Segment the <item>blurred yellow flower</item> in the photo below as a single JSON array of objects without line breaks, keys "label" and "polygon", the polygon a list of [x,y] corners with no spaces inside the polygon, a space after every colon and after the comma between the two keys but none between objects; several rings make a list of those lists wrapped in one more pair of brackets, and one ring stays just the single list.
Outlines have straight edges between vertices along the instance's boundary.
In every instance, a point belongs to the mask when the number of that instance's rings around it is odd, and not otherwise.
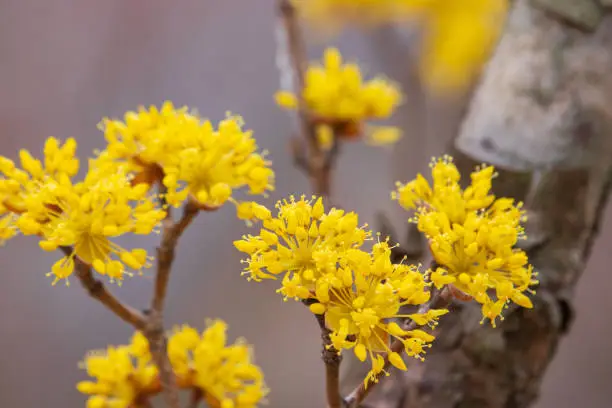
[{"label": "blurred yellow flower", "polygon": [[[343,63],[342,57],[337,49],[329,48],[324,52],[323,65],[313,64],[308,67],[305,76],[305,83],[301,96],[315,123],[319,128],[318,133],[324,132],[323,145],[331,145],[330,139],[334,137],[349,139],[360,136],[363,122],[373,119],[384,119],[389,117],[401,102],[402,96],[397,85],[381,77],[377,77],[367,81],[363,80],[360,68],[355,63]],[[278,105],[287,109],[298,109],[298,96],[286,91],[280,91],[274,96]],[[399,136],[399,128],[394,133]],[[396,137],[386,141],[396,141]]]},{"label": "blurred yellow flower", "polygon": [[168,342],[168,354],[174,371],[181,387],[196,387],[201,390],[210,407],[231,408],[254,408],[263,400],[268,393],[260,368],[252,362],[252,349],[241,339],[228,346],[226,336],[227,326],[221,319],[209,323],[208,327],[201,335],[194,329],[186,325],[175,329]]},{"label": "blurred yellow flower", "polygon": [[50,137],[45,141],[44,152],[44,158],[42,162],[34,158],[27,150],[22,149],[19,153],[21,168],[17,167],[13,161],[0,155],[0,245],[18,233],[18,225],[21,214],[25,213],[32,202],[41,204],[36,208],[36,214],[30,213],[30,217],[34,218],[38,221],[44,220],[46,211],[43,205],[48,203],[41,202],[41,185],[48,182],[65,183],[78,172],[79,162],[75,155],[77,145],[74,139],[67,139],[63,145],[54,137]]},{"label": "blurred yellow flower", "polygon": [[[343,64],[342,57],[337,49],[329,48],[324,51],[323,65],[314,64],[309,66],[306,72],[304,89],[302,93],[306,107],[316,116],[329,121],[360,121],[375,118],[379,119],[389,117],[393,111],[401,101],[401,93],[396,85],[385,79],[378,77],[367,81],[363,80],[360,68],[354,63]],[[295,95],[282,91],[275,96],[278,104],[289,109],[295,109],[297,105]]]},{"label": "blurred yellow flower", "polygon": [[[459,186],[460,174],[449,156],[432,162],[433,186],[421,175],[407,184],[398,183],[398,190],[391,195],[403,207],[409,210],[416,210],[415,217],[411,219],[427,237],[434,258],[440,266],[431,275],[431,279],[438,288],[450,283],[482,304],[483,316],[495,324],[495,320],[510,301],[527,308],[533,307],[525,292],[531,291],[530,286],[537,284],[533,270],[524,251],[515,247],[518,240],[525,237],[521,223],[525,218],[521,203],[515,204],[511,198],[496,198],[490,191],[495,169],[491,166],[483,166],[471,174],[471,184],[464,190]],[[489,289],[495,289],[494,296]]]},{"label": "blurred yellow flower", "polygon": [[508,7],[508,0],[437,0],[431,2],[425,13],[425,31],[424,42],[420,65],[422,77],[426,84],[435,91],[440,91],[460,89],[471,83],[474,77],[478,75],[494,48],[503,29]]},{"label": "blurred yellow flower", "polygon": [[[86,404],[87,408],[130,408],[140,399],[156,394],[161,390],[158,377],[158,370],[152,361],[151,355],[148,351],[148,344],[140,333],[136,333],[130,346],[109,347],[105,350],[90,352],[85,358],[83,365],[87,372],[95,381],[82,381],[77,384],[77,388],[80,392],[90,396]],[[146,349],[141,346],[146,344]]]},{"label": "blurred yellow flower", "polygon": [[332,34],[346,24],[359,24],[369,26],[413,20],[417,20],[423,23],[425,33],[420,64],[422,77],[425,83],[434,91],[440,91],[460,89],[468,85],[480,71],[494,47],[504,26],[508,5],[508,0],[292,0],[302,17],[317,27],[318,32],[326,30]]}]

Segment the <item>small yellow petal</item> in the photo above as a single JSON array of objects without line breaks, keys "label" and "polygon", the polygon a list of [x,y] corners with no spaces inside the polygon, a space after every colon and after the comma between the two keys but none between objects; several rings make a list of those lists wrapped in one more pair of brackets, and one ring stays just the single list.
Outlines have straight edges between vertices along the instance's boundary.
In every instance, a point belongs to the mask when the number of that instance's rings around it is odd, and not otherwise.
[{"label": "small yellow petal", "polygon": [[293,93],[286,91],[277,91],[274,96],[276,103],[280,106],[289,109],[296,109],[298,104],[297,99]]},{"label": "small yellow petal", "polygon": [[392,352],[388,354],[389,361],[390,361],[392,365],[399,369],[404,371],[407,370],[405,363],[402,358],[399,354],[395,352]]},{"label": "small yellow petal", "polygon": [[315,314],[320,315],[324,314],[326,310],[326,308],[323,304],[319,303],[315,303],[311,305],[310,304],[309,308],[311,312]]},{"label": "small yellow petal", "polygon": [[366,359],[367,355],[367,350],[364,344],[360,343],[355,346],[354,351],[355,354],[358,359],[363,362]]}]

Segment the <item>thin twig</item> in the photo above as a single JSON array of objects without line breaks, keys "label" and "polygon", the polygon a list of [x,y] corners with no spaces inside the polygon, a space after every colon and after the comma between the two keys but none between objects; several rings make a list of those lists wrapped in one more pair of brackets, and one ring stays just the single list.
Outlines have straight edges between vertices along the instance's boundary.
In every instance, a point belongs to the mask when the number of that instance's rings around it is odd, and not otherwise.
[{"label": "thin twig", "polygon": [[136,406],[138,408],[153,408],[153,405],[149,399],[147,398],[137,403]]},{"label": "thin twig", "polygon": [[[296,156],[296,161],[301,169],[305,170],[310,179],[315,194],[326,197],[330,196],[331,173],[338,154],[339,144],[334,135],[334,144],[331,150],[327,152],[319,145],[316,135],[316,122],[307,107],[302,94],[305,82],[305,73],[307,65],[307,56],[295,9],[289,0],[278,0],[277,6],[282,25],[286,34],[287,41],[278,45],[278,52],[289,54],[290,69],[293,71],[294,90],[298,101],[298,116],[302,135],[308,146],[308,152],[306,161],[302,158]],[[285,58],[278,58],[284,61]]]},{"label": "thin twig", "polygon": [[[342,397],[340,393],[339,373],[342,356],[333,346],[331,342],[330,335],[331,331],[326,327],[324,315],[318,315],[314,314],[321,331],[322,345],[322,359],[325,365],[326,377],[326,393],[328,408],[342,408]],[[317,301],[313,299],[308,299],[303,301],[304,305],[309,306]]]},{"label": "thin twig", "polygon": [[187,408],[197,408],[201,401],[202,401],[202,397],[203,395],[201,390],[195,387],[192,391],[189,403]]},{"label": "thin twig", "polygon": [[154,292],[151,303],[151,307],[147,314],[147,324],[144,333],[148,340],[151,353],[160,373],[160,381],[168,407],[173,408],[179,408],[179,400],[175,377],[167,353],[167,339],[164,332],[163,311],[172,264],[175,256],[175,251],[179,238],[198,213],[199,209],[193,202],[187,201],[181,218],[177,223],[169,216],[162,222],[162,237],[160,245],[157,249],[157,268]]},{"label": "thin twig", "polygon": [[163,221],[162,236],[161,244],[157,249],[157,272],[155,282],[155,289],[153,299],[151,305],[151,311],[161,312],[163,310],[170,273],[175,254],[175,250],[178,240],[184,231],[193,220],[199,211],[196,205],[189,200],[184,208],[183,214],[180,220],[176,224],[170,217]]},{"label": "thin twig", "polygon": [[[131,325],[138,330],[143,330],[146,323],[146,318],[141,312],[122,302],[111,293],[103,282],[94,277],[91,266],[82,261],[78,256],[74,256],[75,268],[75,273],[81,284],[90,296],[98,301],[120,318]],[[73,249],[72,247],[60,247],[61,251],[67,256],[71,256]]]},{"label": "thin twig", "polygon": [[[382,371],[377,375],[365,382],[361,382],[344,400],[345,406],[349,408],[357,408],[360,404],[374,388],[391,364],[386,354],[384,360],[384,366]],[[440,292],[434,291],[429,301],[420,307],[417,313],[421,314],[433,309],[443,308],[449,305],[452,298],[447,286]],[[402,353],[404,349],[404,345],[402,341],[395,339],[390,346],[391,352]],[[407,331],[416,329],[418,326],[413,320],[409,320],[404,325],[403,329]]]}]

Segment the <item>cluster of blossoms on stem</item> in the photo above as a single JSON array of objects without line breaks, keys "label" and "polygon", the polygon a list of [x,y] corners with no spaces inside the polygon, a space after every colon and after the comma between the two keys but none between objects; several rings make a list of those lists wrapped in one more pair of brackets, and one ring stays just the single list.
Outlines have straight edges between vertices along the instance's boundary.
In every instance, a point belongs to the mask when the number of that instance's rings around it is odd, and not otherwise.
[{"label": "cluster of blossoms on stem", "polygon": [[[152,258],[143,248],[125,249],[114,240],[127,234],[146,235],[158,232],[162,222],[168,215],[168,205],[179,207],[185,202],[202,210],[215,210],[230,200],[236,205],[239,218],[248,219],[262,207],[252,202],[237,202],[233,196],[242,187],[252,194],[263,194],[274,188],[274,174],[264,153],[260,153],[251,131],[244,131],[241,117],[229,115],[214,129],[211,123],[182,107],[177,109],[168,101],[159,109],[154,107],[126,113],[123,121],[104,119],[100,126],[109,144],[89,160],[87,172],[81,180],[75,180],[81,162],[75,156],[77,144],[73,138],[62,143],[52,136],[45,141],[42,161],[25,150],[19,151],[19,164],[0,155],[0,244],[19,234],[37,236],[40,248],[46,251],[61,250],[65,255],[54,264],[47,275],[52,277],[54,286],[60,279],[66,282],[78,267],[80,279],[93,271],[120,285],[125,278],[152,266]],[[227,345],[225,322],[215,321],[200,335],[195,329],[185,326],[175,329],[168,340],[168,357],[181,387],[198,391],[210,406],[222,408],[254,408],[268,393],[261,371],[252,361],[251,350],[243,340]],[[78,390],[91,396],[86,404],[90,408],[133,408],[147,403],[147,398],[161,392],[159,371],[153,360],[148,342],[141,333],[135,333],[130,344],[90,353],[83,364],[94,381],[79,382]]]},{"label": "cluster of blossoms on stem", "polygon": [[76,256],[113,281],[121,283],[126,272],[126,267],[139,271],[150,265],[146,251],[139,248],[129,251],[112,242],[113,238],[130,233],[147,235],[152,232],[166,213],[157,207],[153,197],[147,192],[147,188],[132,185],[127,174],[120,171],[114,174],[106,174],[95,166],[91,166],[85,179],[77,183],[72,179],[79,169],[79,161],[74,157],[76,146],[74,139],[69,139],[62,145],[54,138],[49,138],[45,144],[43,161],[38,160],[25,150],[20,151],[21,168],[8,158],[0,157],[0,186],[4,214],[3,226],[8,232],[2,234],[5,239],[13,236],[18,232],[27,235],[34,235],[40,238],[39,245],[43,250],[52,251],[61,247],[70,248],[67,255],[55,263],[47,275],[52,276],[54,284],[63,279],[67,280],[74,270]]},{"label": "cluster of blossoms on stem", "polygon": [[431,252],[439,267],[431,274],[431,281],[439,288],[445,285],[451,285],[473,298],[482,305],[484,319],[489,318],[494,326],[497,317],[501,317],[503,309],[511,302],[530,309],[533,305],[525,293],[534,292],[530,287],[537,284],[536,276],[524,250],[515,247],[519,239],[526,238],[521,224],[526,218],[522,205],[509,198],[496,198],[491,192],[492,179],[495,175],[493,166],[483,166],[472,172],[470,185],[463,190],[460,185],[460,173],[449,156],[432,161],[432,185],[420,173],[416,179],[404,184],[398,183],[398,190],[391,195],[405,209],[414,211],[414,217],[410,220],[417,223],[418,228],[428,239]]},{"label": "cluster of blossoms on stem", "polygon": [[428,85],[434,88],[456,88],[464,86],[477,75],[495,45],[503,26],[508,6],[508,0],[292,0],[301,16],[319,31],[326,28],[332,34],[345,24],[353,24],[373,26],[410,20],[422,20],[424,30],[421,65],[422,76]]},{"label": "cluster of blossoms on stem", "polygon": [[100,125],[109,146],[99,154],[97,161],[103,166],[121,166],[126,164],[135,175],[134,182],[149,184],[160,182],[166,190],[166,199],[169,204],[179,207],[188,196],[203,209],[216,209],[232,199],[235,189],[247,187],[250,194],[263,194],[274,189],[274,173],[270,167],[270,161],[265,158],[265,152],[260,152],[251,131],[243,129],[244,124],[241,116],[229,115],[215,129],[210,121],[201,118],[186,107],[176,108],[169,101],[159,109],[152,105],[148,110],[142,107],[136,112],[131,111],[126,113],[123,120],[104,119]]},{"label": "cluster of blossoms on stem", "polygon": [[[226,334],[227,326],[223,321],[217,320],[210,323],[202,333],[186,325],[175,329],[169,336],[168,345],[168,357],[180,388],[200,390],[203,399],[212,407],[227,408],[253,408],[264,399],[268,392],[260,368],[253,363],[251,349],[241,338],[233,344],[227,344]],[[152,359],[148,342],[140,332],[136,332],[128,346],[109,347],[105,350],[91,352],[85,359],[83,365],[87,372],[95,381],[82,381],[77,386],[79,391],[90,396],[87,403],[87,408],[126,408],[137,406],[161,391],[159,372]]]},{"label": "cluster of blossoms on stem", "polygon": [[32,216],[37,220],[46,218],[46,209],[38,207],[38,217],[34,217],[32,206],[40,203],[40,197],[41,186],[48,181],[58,184],[67,183],[79,170],[79,161],[75,156],[77,144],[73,138],[67,139],[63,146],[55,137],[49,137],[44,146],[44,158],[42,162],[36,159],[25,149],[20,150],[19,154],[21,169],[9,158],[0,156],[0,243],[3,244],[8,240],[18,234],[21,229],[29,230],[21,219],[21,215],[30,211]]},{"label": "cluster of blossoms on stem", "polygon": [[278,104],[286,109],[297,109],[301,98],[305,105],[302,109],[306,109],[314,120],[320,145],[325,148],[329,148],[333,142],[333,138],[353,139],[363,134],[367,137],[367,141],[372,144],[384,144],[396,142],[400,135],[399,129],[394,127],[379,127],[371,126],[365,133],[362,128],[364,122],[373,119],[387,119],[401,102],[402,96],[398,86],[380,76],[364,82],[359,66],[354,63],[343,63],[342,57],[336,48],[327,48],[324,53],[322,65],[316,64],[310,65],[305,72],[304,87],[300,96],[287,91],[278,91],[275,96]]},{"label": "cluster of blossoms on stem", "polygon": [[371,237],[371,232],[359,226],[357,214],[333,208],[326,213],[321,198],[309,200],[291,198],[277,203],[277,216],[261,209],[254,218],[262,222],[263,227],[258,235],[248,235],[234,243],[237,249],[249,255],[244,273],[250,280],[275,279],[281,278],[281,286],[277,291],[286,299],[291,298],[309,302],[311,311],[316,314],[324,314],[333,347],[339,352],[345,349],[353,349],[357,357],[362,361],[369,357],[372,364],[368,379],[376,380],[385,367],[384,354],[391,363],[402,370],[407,369],[400,355],[388,348],[392,339],[402,340],[408,355],[420,358],[434,337],[423,330],[403,330],[395,320],[399,318],[409,318],[420,326],[435,326],[438,317],[446,313],[446,309],[434,309],[424,313],[401,314],[400,307],[424,304],[430,299],[429,284],[417,267],[390,263],[391,249],[386,241],[376,243],[370,253],[361,249],[365,241]]},{"label": "cluster of blossoms on stem", "polygon": [[[216,131],[210,122],[188,111],[187,107],[175,108],[169,101],[160,108],[152,107],[124,114],[124,121],[104,119],[101,125],[108,144],[89,161],[87,173],[81,182],[74,180],[80,164],[75,155],[77,144],[73,138],[62,144],[53,136],[46,140],[43,160],[36,159],[26,150],[19,151],[20,167],[7,157],[0,157],[0,243],[19,234],[40,236],[39,246],[46,251],[62,250],[67,254],[54,264],[50,272],[54,284],[61,280],[69,283],[68,278],[75,272],[75,257],[112,281],[121,284],[124,278],[151,266],[151,258],[143,248],[125,249],[113,240],[126,234],[147,235],[156,231],[166,215],[166,208],[158,203],[160,198],[176,208],[188,199],[203,209],[216,209],[228,201],[244,207],[232,197],[237,189],[247,187],[250,194],[263,194],[273,188],[274,176],[270,163],[258,149],[251,131],[244,131],[241,117],[229,116],[220,122]],[[162,197],[150,191],[157,185],[163,185]]]}]

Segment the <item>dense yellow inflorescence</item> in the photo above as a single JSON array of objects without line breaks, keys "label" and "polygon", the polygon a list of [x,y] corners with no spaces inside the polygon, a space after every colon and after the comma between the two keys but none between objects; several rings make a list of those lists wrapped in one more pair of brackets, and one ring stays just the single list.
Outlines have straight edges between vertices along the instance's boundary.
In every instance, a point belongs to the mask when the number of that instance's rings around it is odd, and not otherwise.
[{"label": "dense yellow inflorescence", "polygon": [[[314,118],[318,126],[318,136],[322,145],[326,145],[325,140],[329,140],[332,134],[338,137],[352,138],[362,132],[374,144],[394,143],[399,136],[399,129],[386,127],[373,127],[369,132],[363,132],[362,123],[372,119],[387,119],[402,101],[402,95],[397,85],[386,79],[378,77],[365,81],[358,65],[354,63],[343,63],[342,57],[336,48],[328,48],[324,53],[322,65],[312,63],[305,72],[304,87],[301,94],[305,107]],[[275,96],[277,103],[282,107],[289,109],[298,109],[299,96],[287,91],[278,91]]]},{"label": "dense yellow inflorescence", "polygon": [[168,355],[174,371],[181,387],[195,387],[201,390],[210,407],[231,408],[253,408],[263,401],[268,393],[261,369],[252,362],[252,349],[241,339],[232,344],[227,344],[226,332],[228,327],[223,321],[217,320],[210,323],[206,330],[201,334],[191,327],[185,326],[176,329],[169,339],[168,348]]},{"label": "dense yellow inflorescence", "polygon": [[54,137],[46,139],[43,160],[36,159],[26,150],[20,150],[20,168],[12,160],[0,156],[0,244],[20,233],[39,236],[41,248],[48,251],[61,249],[68,253],[54,264],[49,275],[53,277],[53,284],[65,279],[67,285],[75,267],[75,257],[92,266],[94,270],[120,285],[125,277],[151,266],[151,259],[143,248],[128,250],[118,245],[113,239],[128,234],[147,235],[154,232],[167,213],[158,203],[160,197],[148,191],[157,184],[163,185],[162,200],[177,207],[188,199],[204,209],[215,209],[232,200],[239,208],[253,203],[239,203],[233,197],[236,190],[245,187],[252,194],[264,194],[274,188],[274,174],[264,153],[260,153],[251,131],[244,130],[241,117],[228,115],[215,130],[211,123],[188,111],[187,107],[175,108],[171,102],[165,102],[160,109],[153,106],[124,114],[124,121],[104,119],[100,126],[108,143],[89,163],[88,172],[82,181],[72,180],[79,169],[79,161],[75,156],[77,144],[73,138],[62,144]]},{"label": "dense yellow inflorescence", "polygon": [[424,34],[424,43],[422,47],[421,69],[422,77],[429,86],[437,90],[462,88],[469,84],[478,73],[493,49],[503,28],[508,6],[508,0],[292,0],[302,17],[317,27],[318,31],[326,29],[332,34],[345,24],[362,24],[372,26],[409,20],[418,20],[423,22]]},{"label": "dense yellow inflorescence", "polygon": [[77,389],[82,393],[89,395],[86,408],[129,408],[135,406],[135,403],[157,393],[161,390],[158,374],[158,370],[153,361],[148,349],[148,344],[146,340],[139,332],[133,336],[131,344],[117,347],[110,346],[105,350],[94,351],[89,353],[82,364],[93,381],[82,381],[77,384]]},{"label": "dense yellow inflorescence", "polygon": [[[31,217],[38,221],[46,219],[46,209],[39,204],[35,215],[32,211],[32,206],[41,203],[41,187],[48,181],[58,184],[68,184],[70,180],[79,170],[79,161],[75,156],[77,145],[75,139],[67,139],[63,146],[55,137],[49,137],[44,146],[44,157],[42,161],[36,159],[25,149],[20,150],[19,154],[21,169],[9,158],[0,156],[0,244],[13,237],[20,231],[20,216],[29,211]],[[21,221],[21,226],[27,230],[28,225],[24,225]]]},{"label": "dense yellow inflorescence", "polygon": [[264,279],[273,279],[282,278],[282,286],[278,291],[286,298],[307,299],[311,296],[311,292],[322,293],[330,289],[328,280],[335,276],[339,260],[348,249],[360,247],[371,235],[370,231],[360,227],[357,214],[333,208],[326,213],[321,198],[308,200],[302,197],[297,201],[293,196],[288,200],[279,201],[277,205],[278,215],[274,218],[269,210],[261,210],[253,214],[253,218],[262,222],[262,228],[259,235],[249,235],[240,240],[233,242],[237,249],[248,254],[247,265],[243,274],[247,275],[249,280],[260,281]]},{"label": "dense yellow inflorescence", "polygon": [[326,325],[331,331],[331,341],[335,350],[352,349],[362,362],[369,356],[373,366],[366,380],[376,380],[383,371],[385,352],[392,364],[401,369],[407,369],[399,354],[390,350],[389,346],[392,339],[398,339],[404,343],[407,354],[420,358],[434,337],[422,330],[403,330],[393,319],[410,318],[419,325],[434,325],[438,317],[446,313],[446,309],[432,310],[424,314],[415,313],[406,315],[399,311],[402,306],[423,304],[429,300],[430,294],[424,274],[413,266],[392,264],[390,260],[391,250],[386,241],[375,244],[371,254],[360,249],[366,239],[371,238],[371,232],[358,225],[357,215],[333,208],[326,213],[321,198],[309,200],[292,198],[277,203],[278,216],[274,217],[269,211],[260,210],[257,218],[264,224],[258,236],[249,235],[234,243],[239,250],[249,255],[244,273],[253,281],[282,277],[281,286],[277,291],[286,299],[309,300],[311,312],[325,315]]},{"label": "dense yellow inflorescence", "polygon": [[493,178],[495,174],[493,166],[482,166],[471,174],[471,183],[465,190],[460,187],[460,173],[449,156],[432,161],[432,185],[421,175],[407,184],[398,184],[398,190],[391,195],[403,208],[416,211],[413,220],[428,239],[430,248],[435,260],[440,266],[431,275],[431,279],[438,288],[450,284],[469,295],[482,305],[483,316],[494,324],[510,301],[531,309],[532,303],[525,293],[530,291],[531,286],[537,284],[533,270],[524,251],[515,247],[519,239],[524,238],[524,230],[520,223],[526,219],[521,204],[509,198],[496,198],[490,191]]},{"label": "dense yellow inflorescence", "polygon": [[[252,362],[252,350],[242,339],[233,344],[227,344],[226,335],[227,326],[223,321],[215,320],[200,334],[197,330],[186,325],[176,329],[170,334],[168,342],[168,355],[179,386],[185,389],[199,389],[210,406],[222,408],[254,408],[264,399],[268,392],[260,368]],[[87,408],[126,408],[135,406],[160,392],[159,372],[152,360],[148,342],[142,333],[136,332],[129,346],[109,347],[105,350],[90,353],[85,359],[83,365],[87,372],[96,381],[83,381],[76,386],[80,392],[90,395]]]},{"label": "dense yellow inflorescence", "polygon": [[104,119],[100,126],[104,133],[109,146],[98,155],[98,162],[106,166],[127,164],[135,174],[135,182],[149,184],[159,181],[167,188],[166,199],[172,206],[179,206],[189,196],[205,209],[218,208],[228,201],[237,189],[247,187],[249,194],[263,194],[274,189],[274,174],[264,153],[259,153],[257,144],[250,130],[244,130],[242,117],[230,114],[215,129],[210,121],[202,119],[186,107],[176,108],[169,101],[159,109],[153,106],[126,113],[123,120]]},{"label": "dense yellow inflorescence", "polygon": [[41,235],[43,239],[38,243],[43,250],[53,251],[61,247],[73,247],[72,252],[55,263],[49,275],[53,275],[55,283],[63,278],[67,280],[74,270],[74,257],[78,256],[81,260],[90,265],[100,274],[106,276],[120,284],[127,273],[126,267],[139,272],[143,269],[151,266],[150,259],[145,250],[141,248],[126,250],[111,240],[127,234],[147,235],[154,231],[166,214],[156,203],[155,197],[149,194],[147,186],[138,184],[133,186],[125,173],[102,174],[92,169],[83,182],[74,185],[68,184],[58,186],[48,182],[42,187],[45,192],[48,218],[37,224],[36,220],[27,218],[32,232]]}]

